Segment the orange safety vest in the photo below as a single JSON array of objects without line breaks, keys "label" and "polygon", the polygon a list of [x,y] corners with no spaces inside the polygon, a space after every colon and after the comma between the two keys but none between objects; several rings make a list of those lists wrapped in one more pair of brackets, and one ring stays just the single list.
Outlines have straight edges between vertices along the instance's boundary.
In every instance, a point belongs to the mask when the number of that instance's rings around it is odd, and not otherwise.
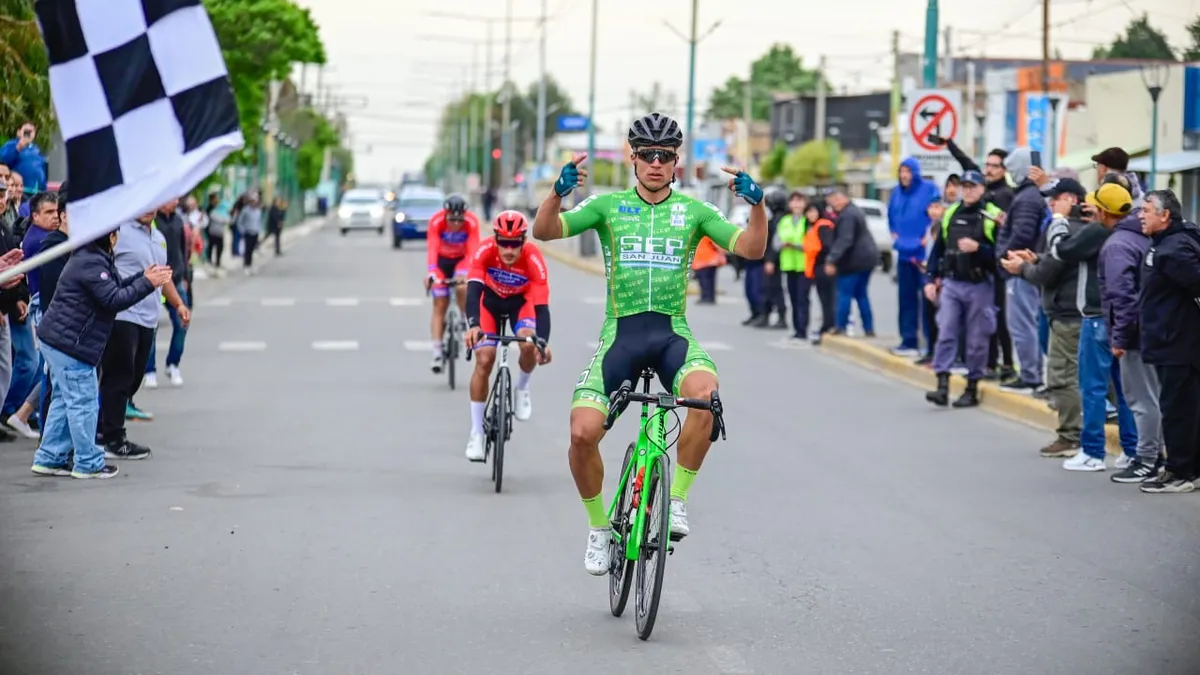
[{"label": "orange safety vest", "polygon": [[697,246],[692,265],[692,269],[701,269],[714,266],[718,267],[725,264],[725,258],[723,253],[708,236],[704,236]]},{"label": "orange safety vest", "polygon": [[834,228],[834,223],[827,219],[821,218],[809,228],[805,235],[803,246],[805,254],[805,276],[811,279],[814,278],[816,270],[816,261],[822,249],[820,237],[820,231],[825,228]]}]

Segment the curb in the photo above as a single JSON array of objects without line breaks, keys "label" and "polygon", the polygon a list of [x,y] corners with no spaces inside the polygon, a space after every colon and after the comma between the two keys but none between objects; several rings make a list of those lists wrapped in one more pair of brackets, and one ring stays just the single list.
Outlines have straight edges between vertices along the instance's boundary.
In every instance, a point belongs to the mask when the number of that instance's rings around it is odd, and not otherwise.
[{"label": "curb", "polygon": [[[827,335],[822,338],[822,348],[831,354],[860,366],[923,389],[933,389],[936,385],[936,377],[932,370],[919,366],[904,358],[895,356],[880,348],[863,341],[842,336]],[[993,382],[983,381],[979,383],[980,397],[980,409],[1032,427],[1053,432],[1057,426],[1057,415],[1042,402],[1030,396],[1006,392]],[[1121,454],[1118,429],[1113,425],[1105,424],[1107,453],[1112,456]],[[951,397],[959,396],[967,384],[965,378],[954,374],[951,378]]]},{"label": "curb", "polygon": [[[543,254],[575,269],[598,276],[606,276],[602,262],[592,262],[562,251],[552,246],[538,246]],[[689,281],[687,296],[699,296],[699,287],[695,281]],[[717,289],[717,295],[724,295],[724,289]]]}]

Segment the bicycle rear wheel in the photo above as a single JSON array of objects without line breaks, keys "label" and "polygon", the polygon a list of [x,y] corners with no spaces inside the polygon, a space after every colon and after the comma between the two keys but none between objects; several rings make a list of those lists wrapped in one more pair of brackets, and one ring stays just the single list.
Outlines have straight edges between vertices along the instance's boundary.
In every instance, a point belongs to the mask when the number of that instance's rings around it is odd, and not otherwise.
[{"label": "bicycle rear wheel", "polygon": [[646,517],[640,554],[637,564],[637,590],[635,596],[637,630],[640,639],[647,640],[653,630],[659,606],[669,546],[670,498],[670,480],[669,463],[666,454],[658,454],[647,467],[645,478],[649,485],[648,502],[645,506]]},{"label": "bicycle rear wheel", "polygon": [[[452,391],[456,388],[455,375],[455,363],[459,346],[458,341],[457,329],[448,325],[446,329],[447,343],[444,349],[449,385]],[[452,315],[451,322],[457,318]]]},{"label": "bicycle rear wheel", "polygon": [[494,434],[493,477],[495,484],[495,492],[500,493],[502,489],[504,452],[508,431],[508,416],[511,408],[510,401],[511,390],[508,371],[502,368],[498,375],[494,425]]},{"label": "bicycle rear wheel", "polygon": [[621,538],[619,544],[615,538],[610,540],[609,548],[611,564],[609,575],[610,609],[614,617],[620,617],[625,609],[634,575],[635,562],[626,558],[626,543],[632,529],[630,518],[630,514],[635,476],[633,469],[626,469],[633,464],[633,458],[636,448],[635,444],[630,443],[625,454],[620,475],[626,475],[626,470],[630,472],[622,486],[618,497],[612,525],[615,534],[619,534]]}]

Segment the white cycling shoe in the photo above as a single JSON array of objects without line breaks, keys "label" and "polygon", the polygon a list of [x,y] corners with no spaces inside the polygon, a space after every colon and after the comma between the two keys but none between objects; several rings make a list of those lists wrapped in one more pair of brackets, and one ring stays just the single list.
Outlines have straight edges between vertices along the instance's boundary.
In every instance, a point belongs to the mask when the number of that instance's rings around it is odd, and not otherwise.
[{"label": "white cycling shoe", "polygon": [[522,421],[526,421],[530,419],[532,412],[531,394],[529,390],[516,389],[514,396],[514,414],[517,420]]},{"label": "white cycling shoe", "polygon": [[670,499],[670,527],[671,535],[676,538],[686,537],[690,533],[687,514],[686,502],[678,499]]},{"label": "white cycling shoe", "polygon": [[465,454],[467,459],[473,462],[483,462],[485,459],[485,444],[483,434],[479,433],[471,433]]},{"label": "white cycling shoe", "polygon": [[609,543],[611,538],[611,528],[592,528],[589,532],[588,540],[584,563],[586,571],[592,576],[602,576],[608,574],[611,563]]}]

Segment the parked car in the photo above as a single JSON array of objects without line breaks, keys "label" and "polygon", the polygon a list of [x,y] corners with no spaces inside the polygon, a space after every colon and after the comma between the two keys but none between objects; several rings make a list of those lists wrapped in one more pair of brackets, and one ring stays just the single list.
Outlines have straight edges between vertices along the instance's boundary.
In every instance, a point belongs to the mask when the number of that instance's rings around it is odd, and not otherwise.
[{"label": "parked car", "polygon": [[893,265],[893,242],[887,219],[887,205],[881,201],[870,199],[854,198],[853,202],[864,214],[869,229],[880,253],[880,264],[883,272],[889,273]]},{"label": "parked car", "polygon": [[340,233],[344,236],[351,230],[374,229],[381,236],[386,226],[389,212],[386,197],[383,190],[372,188],[354,188],[345,192],[335,213],[336,220]]},{"label": "parked car", "polygon": [[400,249],[406,239],[425,239],[429,220],[432,216],[442,208],[446,198],[445,193],[436,188],[420,186],[407,186],[401,189],[396,201],[396,211],[392,222],[393,248]]}]

